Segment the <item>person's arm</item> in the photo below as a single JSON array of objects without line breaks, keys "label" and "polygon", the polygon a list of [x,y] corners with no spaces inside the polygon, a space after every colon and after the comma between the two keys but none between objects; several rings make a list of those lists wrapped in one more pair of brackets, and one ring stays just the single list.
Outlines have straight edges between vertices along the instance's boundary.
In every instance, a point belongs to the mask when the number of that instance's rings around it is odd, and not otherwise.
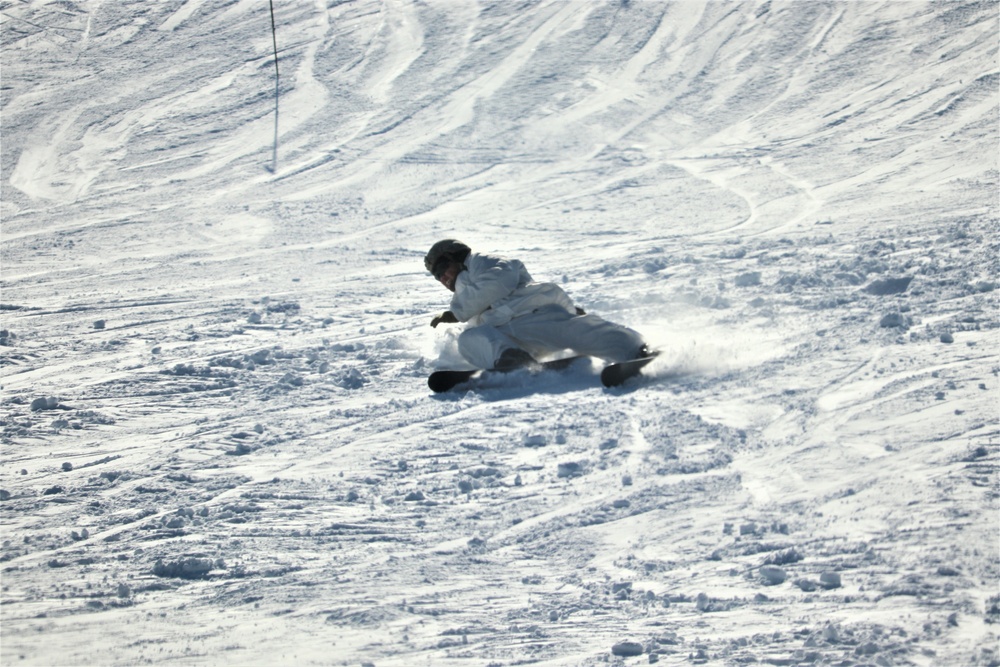
[{"label": "person's arm", "polygon": [[512,293],[520,284],[523,266],[518,260],[507,260],[493,257],[477,256],[469,260],[468,269],[460,274],[456,283],[456,291],[451,304],[451,311],[460,321],[465,322],[493,306],[496,302]]}]

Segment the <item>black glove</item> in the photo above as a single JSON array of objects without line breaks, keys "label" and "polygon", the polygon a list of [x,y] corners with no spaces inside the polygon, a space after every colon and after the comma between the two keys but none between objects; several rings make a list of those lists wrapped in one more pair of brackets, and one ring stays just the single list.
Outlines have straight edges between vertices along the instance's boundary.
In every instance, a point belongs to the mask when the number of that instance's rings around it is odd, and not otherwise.
[{"label": "black glove", "polygon": [[444,323],[455,323],[459,322],[458,318],[450,311],[446,311],[440,315],[433,318],[431,322],[431,326],[436,328],[439,324]]}]

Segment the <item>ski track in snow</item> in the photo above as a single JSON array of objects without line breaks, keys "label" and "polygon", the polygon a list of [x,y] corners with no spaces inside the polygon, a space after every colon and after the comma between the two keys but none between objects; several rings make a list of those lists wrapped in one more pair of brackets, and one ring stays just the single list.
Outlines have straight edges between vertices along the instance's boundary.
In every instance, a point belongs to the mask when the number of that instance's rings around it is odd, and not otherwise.
[{"label": "ski track in snow", "polygon": [[[281,74],[278,164],[272,174],[274,70],[267,3],[28,2],[2,9],[2,260],[1,663],[25,665],[633,665],[999,665],[998,402],[998,11],[996,2],[648,2],[414,3],[407,0],[275,3]],[[663,353],[641,378],[613,391],[600,388],[598,361],[532,377],[516,373],[445,395],[430,395],[425,379],[439,361],[455,360],[455,330],[426,326],[448,297],[422,270],[422,253],[445,235],[525,260],[536,279],[558,281],[585,309],[640,329]]]}]

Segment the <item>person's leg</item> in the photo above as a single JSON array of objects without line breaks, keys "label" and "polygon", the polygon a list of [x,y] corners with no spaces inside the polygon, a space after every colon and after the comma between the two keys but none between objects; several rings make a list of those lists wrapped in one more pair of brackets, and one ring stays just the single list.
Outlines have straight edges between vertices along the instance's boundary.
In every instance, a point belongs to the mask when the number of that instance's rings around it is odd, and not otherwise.
[{"label": "person's leg", "polygon": [[563,349],[569,349],[579,354],[597,357],[613,362],[620,362],[636,358],[645,344],[641,335],[636,331],[589,314],[581,315],[570,313],[558,307],[544,309],[516,318],[499,329],[530,352],[537,354],[556,352]]},{"label": "person's leg", "polygon": [[488,369],[508,370],[525,365],[534,360],[517,343],[504,333],[489,325],[484,325],[467,329],[458,336],[458,348],[461,355],[471,364],[477,368]]}]

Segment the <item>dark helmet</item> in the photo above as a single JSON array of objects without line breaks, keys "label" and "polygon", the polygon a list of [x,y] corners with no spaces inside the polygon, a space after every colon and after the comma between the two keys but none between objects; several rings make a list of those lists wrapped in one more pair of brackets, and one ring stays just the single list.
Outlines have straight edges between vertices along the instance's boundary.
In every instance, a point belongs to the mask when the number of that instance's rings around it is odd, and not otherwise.
[{"label": "dark helmet", "polygon": [[443,258],[448,258],[458,262],[463,262],[471,251],[469,247],[459,241],[452,239],[445,239],[434,244],[425,257],[424,262],[427,270],[433,273],[434,266]]}]

